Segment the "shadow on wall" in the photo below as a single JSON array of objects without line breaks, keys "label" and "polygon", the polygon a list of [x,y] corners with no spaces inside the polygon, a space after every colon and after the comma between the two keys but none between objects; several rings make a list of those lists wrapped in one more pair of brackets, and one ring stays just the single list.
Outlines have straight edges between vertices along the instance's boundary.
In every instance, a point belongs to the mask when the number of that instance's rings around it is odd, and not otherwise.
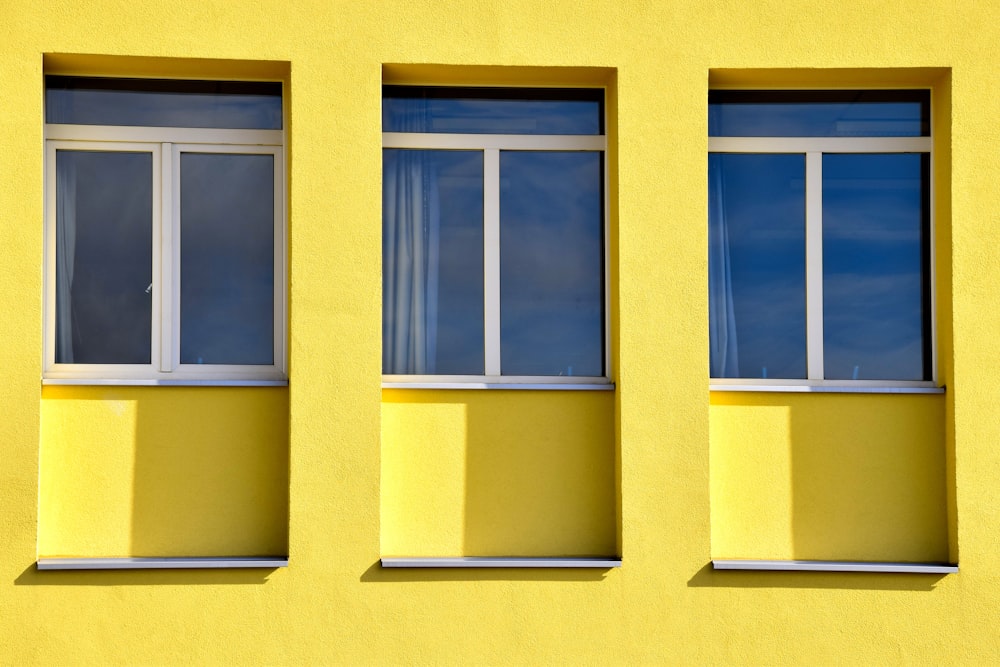
[{"label": "shadow on wall", "polygon": [[711,563],[707,563],[687,581],[688,587],[799,589],[807,589],[929,591],[933,590],[938,582],[946,576],[941,574],[919,574],[895,573],[889,574],[852,572],[805,572],[714,570]]},{"label": "shadow on wall", "polygon": [[[43,392],[39,532],[39,555],[55,557],[133,557],[287,555],[288,546],[288,396],[286,388],[158,387],[46,387]],[[260,573],[237,576],[260,578]]]},{"label": "shadow on wall", "polygon": [[277,570],[269,568],[252,569],[152,570],[140,570],[62,571],[56,570],[38,571],[35,564],[30,564],[14,581],[14,585],[41,586],[102,586],[213,585],[258,585],[267,583],[268,577]]}]

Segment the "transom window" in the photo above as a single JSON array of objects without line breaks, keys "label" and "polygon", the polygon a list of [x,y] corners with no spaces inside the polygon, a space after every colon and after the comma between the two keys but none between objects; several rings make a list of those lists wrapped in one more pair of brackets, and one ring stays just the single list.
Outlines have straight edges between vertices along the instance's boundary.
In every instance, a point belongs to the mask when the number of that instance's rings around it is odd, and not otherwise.
[{"label": "transom window", "polygon": [[519,383],[607,383],[605,296],[604,154],[606,147],[602,90],[388,87],[383,90],[383,371],[385,382],[435,381]]},{"label": "transom window", "polygon": [[281,83],[112,79],[50,76],[46,78],[46,259],[45,378],[50,381],[145,383],[269,383],[285,381],[285,295],[284,168]]},{"label": "transom window", "polygon": [[774,380],[808,383],[930,384],[933,379],[930,194],[929,91],[836,91],[711,91],[709,98],[709,277],[711,378],[759,383]]}]

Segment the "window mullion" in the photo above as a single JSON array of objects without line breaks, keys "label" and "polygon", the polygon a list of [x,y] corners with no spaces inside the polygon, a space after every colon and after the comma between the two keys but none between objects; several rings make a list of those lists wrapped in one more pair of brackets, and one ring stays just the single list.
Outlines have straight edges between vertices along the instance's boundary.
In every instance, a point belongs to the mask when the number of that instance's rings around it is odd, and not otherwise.
[{"label": "window mullion", "polygon": [[484,152],[484,322],[484,367],[485,375],[501,375],[500,340],[500,150],[487,148]]},{"label": "window mullion", "polygon": [[823,323],[823,240],[822,217],[823,210],[822,193],[822,166],[823,154],[819,152],[807,152],[806,157],[806,301],[807,364],[807,377],[811,380],[820,380],[824,378]]},{"label": "window mullion", "polygon": [[158,321],[154,321],[153,336],[159,338],[159,371],[164,372],[171,372],[176,369],[175,312],[173,305],[177,293],[174,288],[175,264],[174,256],[175,234],[177,226],[177,203],[174,184],[179,182],[177,161],[172,143],[162,143],[161,148],[161,166],[159,183],[161,208],[160,213],[160,247],[158,252],[154,253],[154,275],[159,276],[159,284],[154,287],[154,310],[158,315]]}]

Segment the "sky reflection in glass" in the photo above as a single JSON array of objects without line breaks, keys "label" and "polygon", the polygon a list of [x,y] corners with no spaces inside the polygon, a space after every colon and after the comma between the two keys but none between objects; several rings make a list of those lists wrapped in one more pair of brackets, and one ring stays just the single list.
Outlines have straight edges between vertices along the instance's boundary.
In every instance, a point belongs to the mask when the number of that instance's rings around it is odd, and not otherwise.
[{"label": "sky reflection in glass", "polygon": [[720,370],[720,359],[712,358],[713,377],[770,378],[806,378],[805,209],[805,156],[798,154],[728,154],[714,153],[709,155],[709,187],[710,263],[730,263],[730,280],[720,281],[710,293],[711,313],[730,312],[732,318],[714,317],[711,326],[737,337],[738,369]]},{"label": "sky reflection in glass", "polygon": [[415,102],[421,102],[421,121],[419,131],[434,133],[558,135],[597,135],[602,133],[603,104],[600,91],[571,89],[555,91],[512,89],[467,89],[385,86],[383,100],[383,132],[403,132],[414,131],[413,111]]},{"label": "sky reflection in glass", "polygon": [[46,80],[46,122],[62,124],[247,129],[282,129],[281,83],[136,79],[48,76]]},{"label": "sky reflection in glass", "polygon": [[928,220],[928,154],[828,154],[823,156],[824,376],[829,379],[861,379],[930,380],[929,343],[923,333],[929,330],[929,290],[926,272]]},{"label": "sky reflection in glass", "polygon": [[602,162],[600,153],[576,152],[500,152],[501,309],[501,370],[504,375],[571,376],[603,376],[603,293],[602,270],[603,246],[601,202]]},{"label": "sky reflection in glass", "polygon": [[929,91],[901,91],[711,91],[709,97],[709,136],[777,137],[856,137],[929,136]]},{"label": "sky reflection in glass", "polygon": [[150,364],[151,349],[152,221],[152,153],[58,150],[56,154],[57,180],[56,232],[57,236],[56,289],[57,330],[56,363],[115,364]]}]

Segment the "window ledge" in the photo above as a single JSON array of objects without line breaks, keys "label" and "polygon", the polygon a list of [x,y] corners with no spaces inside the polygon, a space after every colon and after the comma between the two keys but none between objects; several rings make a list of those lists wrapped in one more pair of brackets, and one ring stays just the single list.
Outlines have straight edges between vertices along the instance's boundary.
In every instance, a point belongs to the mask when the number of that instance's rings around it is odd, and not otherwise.
[{"label": "window ledge", "polygon": [[390,557],[381,559],[382,568],[598,568],[605,569],[621,567],[622,559],[613,557],[449,557]]},{"label": "window ledge", "polygon": [[612,383],[503,383],[481,382],[388,382],[382,381],[382,389],[413,389],[504,390],[589,391],[614,391],[616,386]]},{"label": "window ledge", "polygon": [[124,386],[274,386],[283,387],[288,386],[288,379],[273,380],[265,379],[233,379],[229,380],[201,379],[164,379],[142,378],[42,378],[42,385],[101,385]]},{"label": "window ledge", "polygon": [[943,574],[958,572],[958,566],[944,563],[914,563],[892,562],[789,560],[728,560],[714,559],[712,563],[715,570],[791,571],[847,572],[900,573]]},{"label": "window ledge", "polygon": [[710,391],[717,392],[775,392],[798,393],[848,393],[871,394],[945,394],[945,387],[929,386],[854,385],[761,384],[720,384],[710,384]]},{"label": "window ledge", "polygon": [[39,558],[37,562],[37,570],[116,570],[139,569],[220,569],[243,568],[279,568],[288,567],[288,557],[267,556],[265,557],[174,557],[152,558]]}]

